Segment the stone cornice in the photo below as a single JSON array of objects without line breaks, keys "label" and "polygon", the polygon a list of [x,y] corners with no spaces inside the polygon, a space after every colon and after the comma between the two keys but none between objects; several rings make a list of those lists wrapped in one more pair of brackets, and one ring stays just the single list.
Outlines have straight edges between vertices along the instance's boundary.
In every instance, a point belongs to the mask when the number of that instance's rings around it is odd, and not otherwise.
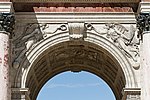
[{"label": "stone cornice", "polygon": [[13,0],[13,2],[19,2],[32,3],[46,2],[55,2],[68,3],[137,3],[141,1],[139,0]]},{"label": "stone cornice", "polygon": [[134,13],[124,13],[126,12],[122,13],[116,13],[118,12],[113,13],[109,12],[97,13],[99,12],[95,13],[91,12],[87,13],[86,11],[86,13],[80,12],[77,13],[73,12],[59,12],[59,13],[54,12],[48,13],[50,12],[40,12],[36,13],[30,12],[17,12],[16,14],[15,12],[15,17],[17,22],[32,23],[38,23],[36,22],[42,23],[46,23],[44,22],[51,23],[64,23],[69,21],[70,22],[75,22],[73,21],[77,22],[81,21],[82,22],[84,21],[85,22],[98,23],[96,22],[101,23],[111,23],[109,22],[114,23],[112,22],[117,23],[134,23],[135,25],[136,21]]}]

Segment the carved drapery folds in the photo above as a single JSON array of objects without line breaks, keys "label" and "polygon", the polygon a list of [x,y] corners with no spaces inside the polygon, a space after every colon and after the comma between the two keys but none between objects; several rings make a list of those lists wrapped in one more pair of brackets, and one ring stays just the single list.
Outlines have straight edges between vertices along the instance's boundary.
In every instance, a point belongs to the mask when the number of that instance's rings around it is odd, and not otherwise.
[{"label": "carved drapery folds", "polygon": [[9,33],[13,33],[15,20],[14,16],[10,13],[0,13],[0,31],[5,31]]},{"label": "carved drapery folds", "polygon": [[42,40],[43,40],[55,34],[59,34],[68,33],[70,40],[80,40],[84,41],[84,39],[89,36],[87,36],[88,32],[98,34],[113,42],[127,57],[131,62],[134,68],[138,69],[139,67],[139,39],[137,36],[137,31],[132,24],[129,29],[120,24],[114,24],[114,23],[102,25],[98,27],[93,24],[81,22],[69,22],[71,23],[59,24],[38,24],[32,23],[34,24],[28,24],[21,26],[16,26],[17,28],[20,27],[21,30],[15,32],[15,36],[13,38],[14,49],[13,51],[14,55],[13,66],[16,68],[20,67],[19,66],[19,64],[26,54],[27,53],[38,43]]},{"label": "carved drapery folds", "polygon": [[144,13],[140,13],[137,18],[137,28],[139,29],[138,34],[140,37],[142,41],[143,37],[143,31],[150,31],[150,12],[142,12]]}]

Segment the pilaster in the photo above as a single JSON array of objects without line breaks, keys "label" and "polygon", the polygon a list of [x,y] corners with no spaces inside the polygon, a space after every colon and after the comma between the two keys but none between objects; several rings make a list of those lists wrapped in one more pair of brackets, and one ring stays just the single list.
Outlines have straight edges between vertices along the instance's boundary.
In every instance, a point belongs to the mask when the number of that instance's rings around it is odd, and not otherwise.
[{"label": "pilaster", "polygon": [[149,63],[150,55],[150,48],[149,50],[150,46],[150,1],[144,0],[140,3],[139,13],[140,12],[138,17],[137,18],[137,26],[139,30],[139,36],[140,36],[142,41],[141,42],[141,100],[149,100],[150,98],[150,79],[149,81],[150,73],[149,75],[150,69],[150,61]]},{"label": "pilaster", "polygon": [[0,84],[0,100],[11,100],[11,94],[10,83],[10,79],[9,75],[10,71],[10,43],[9,39],[10,35],[11,34],[13,33],[14,17],[12,14],[12,3],[10,2],[6,2],[2,1],[4,2],[0,2],[0,81],[1,79]]}]

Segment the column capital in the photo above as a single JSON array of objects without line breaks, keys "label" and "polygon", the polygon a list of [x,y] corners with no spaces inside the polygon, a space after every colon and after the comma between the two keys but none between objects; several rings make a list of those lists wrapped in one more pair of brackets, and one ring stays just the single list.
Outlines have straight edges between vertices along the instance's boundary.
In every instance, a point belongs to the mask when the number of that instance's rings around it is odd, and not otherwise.
[{"label": "column capital", "polygon": [[14,15],[11,13],[0,13],[0,31],[8,32],[9,33],[13,33],[15,20]]},{"label": "column capital", "polygon": [[138,15],[137,20],[137,28],[139,29],[138,34],[141,38],[142,39],[143,39],[143,35],[142,37],[143,33],[143,32],[148,31],[150,31],[150,12],[142,12]]}]

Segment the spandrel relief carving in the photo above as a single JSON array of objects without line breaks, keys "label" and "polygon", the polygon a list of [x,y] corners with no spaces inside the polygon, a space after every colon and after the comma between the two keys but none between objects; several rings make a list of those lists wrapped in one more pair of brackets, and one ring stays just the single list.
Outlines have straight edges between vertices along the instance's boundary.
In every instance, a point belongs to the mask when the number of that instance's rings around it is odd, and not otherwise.
[{"label": "spandrel relief carving", "polygon": [[[39,41],[43,39],[42,32],[41,34],[40,26],[37,24],[28,24],[23,31],[22,35],[19,37],[17,37],[17,33],[15,36],[13,41],[15,45],[14,47],[15,57],[13,64],[13,67],[18,68],[19,66],[20,61],[22,60],[26,53],[27,52],[28,52],[31,47]],[[43,27],[42,25],[41,27]]]},{"label": "spandrel relief carving", "polygon": [[14,36],[13,37],[12,41],[13,43],[13,56],[14,54],[13,60],[14,58],[13,62],[13,66],[14,68],[18,68],[20,63],[21,62],[24,57],[25,59],[26,53],[27,53],[36,45],[42,40],[56,33],[61,32],[67,31],[67,29],[66,25],[63,24],[59,25],[42,24],[37,24],[31,23],[33,24],[20,25],[17,27],[15,28],[17,29]]},{"label": "spandrel relief carving", "polygon": [[[15,36],[13,37],[14,51],[14,66],[18,67],[19,65],[19,64],[26,54],[28,52],[36,45],[42,40],[47,38],[55,34],[60,33],[69,33],[69,36],[71,40],[84,40],[85,37],[88,32],[94,32],[103,36],[114,43],[127,57],[131,62],[134,68],[138,69],[139,67],[139,39],[137,36],[137,31],[131,24],[129,28],[127,28],[120,24],[108,24],[102,25],[101,23],[101,27],[96,26],[88,23],[69,23],[67,24],[30,24],[24,25],[21,27],[20,28],[21,30],[15,32]],[[94,53],[93,56],[88,56],[93,59],[95,58]],[[23,32],[21,33],[18,32]],[[76,53],[79,54],[81,53]]]},{"label": "spandrel relief carving", "polygon": [[138,69],[140,65],[139,62],[139,42],[138,33],[136,29],[135,29],[133,25],[130,25],[130,28],[128,29],[123,26],[124,25],[118,24],[104,24],[106,25],[102,28],[104,29],[99,29],[95,27],[91,24],[87,24],[86,26],[88,31],[93,31],[104,36],[105,37],[109,39],[124,53],[130,60],[132,64],[135,69]]}]

